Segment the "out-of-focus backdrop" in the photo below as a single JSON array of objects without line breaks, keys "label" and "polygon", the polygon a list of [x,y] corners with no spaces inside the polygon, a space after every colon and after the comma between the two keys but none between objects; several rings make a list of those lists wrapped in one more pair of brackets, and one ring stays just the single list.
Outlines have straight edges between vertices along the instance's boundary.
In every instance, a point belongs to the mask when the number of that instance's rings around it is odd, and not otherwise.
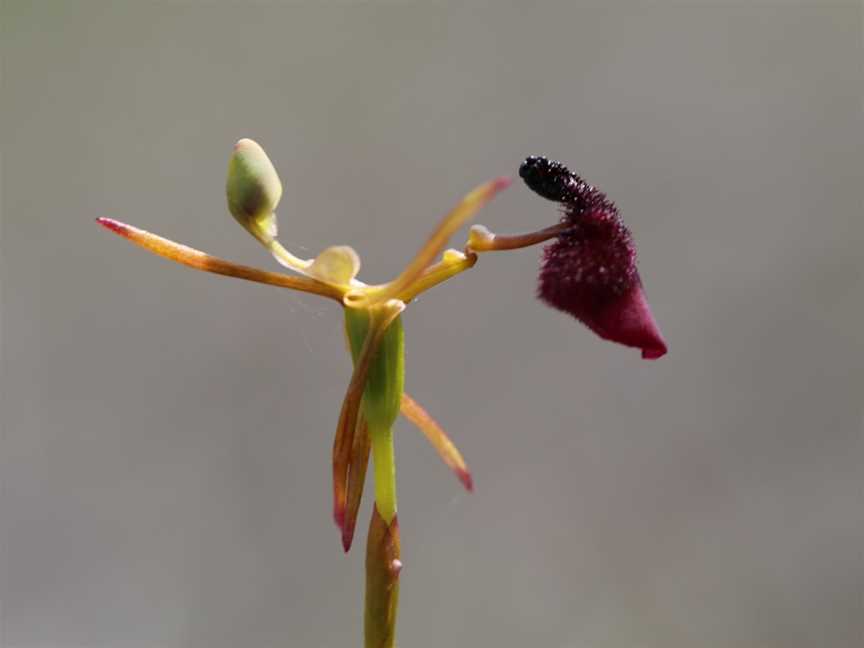
[{"label": "out-of-focus backdrop", "polygon": [[[4,639],[8,648],[136,648],[337,647],[360,642],[365,505],[355,551],[343,556],[330,515],[329,452],[348,373],[338,309],[315,298],[186,270],[134,248],[94,225],[94,216],[112,216],[233,260],[274,269],[276,265],[227,214],[222,190],[228,155],[238,137],[254,137],[267,148],[284,182],[279,224],[284,242],[306,256],[335,243],[351,243],[363,255],[363,278],[379,281],[397,272],[442,215],[471,187],[498,174],[514,174],[524,155],[545,154],[567,162],[617,201],[639,244],[642,276],[671,353],[655,363],[600,339],[533,298],[539,249],[485,257],[473,271],[421,299],[406,312],[408,389],[451,431],[474,470],[476,494],[463,493],[414,428],[400,423],[397,442],[404,557],[400,643],[413,648],[451,646],[614,648],[853,648],[862,646],[864,578],[862,176],[862,10],[859,3],[295,2],[61,2],[6,0],[2,10],[2,422]],[[556,208],[515,184],[477,218],[498,231],[520,231],[555,222]]]}]

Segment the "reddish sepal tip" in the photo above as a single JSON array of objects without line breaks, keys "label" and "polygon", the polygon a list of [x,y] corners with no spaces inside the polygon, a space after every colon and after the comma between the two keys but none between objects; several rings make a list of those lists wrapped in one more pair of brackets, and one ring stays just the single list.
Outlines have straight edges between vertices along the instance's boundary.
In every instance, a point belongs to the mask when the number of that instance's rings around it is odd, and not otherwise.
[{"label": "reddish sepal tip", "polygon": [[501,176],[493,179],[493,187],[496,192],[501,191],[507,188],[512,184],[513,178],[506,176]]},{"label": "reddish sepal tip", "polygon": [[345,524],[345,516],[346,512],[345,507],[338,504],[335,504],[333,514],[334,522],[339,529],[343,531]]},{"label": "reddish sepal tip", "polygon": [[129,231],[129,226],[113,219],[102,217],[96,218],[96,222],[100,225],[120,235],[127,235]]},{"label": "reddish sepal tip", "polygon": [[354,530],[354,525],[342,527],[342,544],[344,552],[347,553],[349,552],[353,542]]},{"label": "reddish sepal tip", "polygon": [[469,492],[474,493],[474,488],[473,478],[469,471],[463,470],[458,470],[457,468],[456,473],[459,480],[465,489]]}]

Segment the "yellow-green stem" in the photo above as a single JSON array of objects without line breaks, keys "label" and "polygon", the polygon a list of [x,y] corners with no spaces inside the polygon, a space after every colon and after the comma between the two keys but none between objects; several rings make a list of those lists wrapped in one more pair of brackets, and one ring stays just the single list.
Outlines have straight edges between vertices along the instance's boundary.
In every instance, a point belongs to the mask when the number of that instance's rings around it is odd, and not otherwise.
[{"label": "yellow-green stem", "polygon": [[396,471],[393,432],[392,428],[383,429],[370,426],[370,433],[374,465],[376,506],[383,520],[389,525],[396,513],[397,508],[396,485]]}]

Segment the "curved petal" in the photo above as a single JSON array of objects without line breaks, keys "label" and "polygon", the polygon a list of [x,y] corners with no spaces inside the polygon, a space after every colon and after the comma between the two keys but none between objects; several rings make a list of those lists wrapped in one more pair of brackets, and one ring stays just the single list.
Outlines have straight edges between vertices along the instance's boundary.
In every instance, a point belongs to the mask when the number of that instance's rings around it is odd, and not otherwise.
[{"label": "curved petal", "polygon": [[401,407],[401,411],[404,416],[421,430],[429,442],[438,453],[443,462],[449,467],[468,491],[473,493],[473,478],[461,453],[442,428],[428,413],[423,407],[407,394],[403,393]]}]

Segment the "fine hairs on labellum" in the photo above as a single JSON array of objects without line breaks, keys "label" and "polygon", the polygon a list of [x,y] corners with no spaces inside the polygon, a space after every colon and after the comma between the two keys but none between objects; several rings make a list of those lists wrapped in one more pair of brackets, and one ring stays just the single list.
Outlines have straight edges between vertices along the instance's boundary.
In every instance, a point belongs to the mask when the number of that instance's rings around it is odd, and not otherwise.
[{"label": "fine hairs on labellum", "polygon": [[617,207],[606,195],[568,169],[564,164],[539,156],[530,156],[521,164],[519,174],[529,188],[540,196],[560,204],[562,208],[561,223],[567,227],[544,249],[539,278],[538,297],[548,305],[571,315],[605,339],[641,349],[644,358],[655,359],[665,355],[667,348],[647,304],[636,264],[637,257],[632,235],[622,221]]}]

